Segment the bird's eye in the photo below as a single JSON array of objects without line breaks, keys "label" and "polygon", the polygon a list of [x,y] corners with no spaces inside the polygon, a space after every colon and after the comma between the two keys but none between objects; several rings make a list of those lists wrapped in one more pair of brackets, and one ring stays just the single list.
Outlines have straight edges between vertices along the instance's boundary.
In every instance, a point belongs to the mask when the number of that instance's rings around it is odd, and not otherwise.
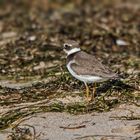
[{"label": "bird's eye", "polygon": [[70,45],[66,44],[64,44],[64,49],[69,49],[70,47]]},{"label": "bird's eye", "polygon": [[64,46],[65,48],[69,47],[66,43]]}]

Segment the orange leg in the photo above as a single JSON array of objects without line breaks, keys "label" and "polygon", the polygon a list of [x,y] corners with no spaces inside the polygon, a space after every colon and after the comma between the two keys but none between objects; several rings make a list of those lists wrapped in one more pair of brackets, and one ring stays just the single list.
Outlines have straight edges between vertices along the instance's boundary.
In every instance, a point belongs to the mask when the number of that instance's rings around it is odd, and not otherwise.
[{"label": "orange leg", "polygon": [[87,84],[88,83],[85,83],[86,89],[86,97],[88,101],[89,99],[89,88]]},{"label": "orange leg", "polygon": [[96,90],[96,83],[94,83],[93,87],[92,100],[96,99],[95,98]]}]

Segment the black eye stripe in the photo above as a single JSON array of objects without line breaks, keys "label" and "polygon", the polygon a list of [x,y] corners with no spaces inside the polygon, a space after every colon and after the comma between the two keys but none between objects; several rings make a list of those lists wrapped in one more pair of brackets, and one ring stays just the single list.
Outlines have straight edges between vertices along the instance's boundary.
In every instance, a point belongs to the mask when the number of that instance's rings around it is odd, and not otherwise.
[{"label": "black eye stripe", "polygon": [[70,46],[66,44],[63,46],[68,47]]},{"label": "black eye stripe", "polygon": [[66,49],[70,49],[71,47],[72,46],[68,44],[64,44],[64,48]]}]

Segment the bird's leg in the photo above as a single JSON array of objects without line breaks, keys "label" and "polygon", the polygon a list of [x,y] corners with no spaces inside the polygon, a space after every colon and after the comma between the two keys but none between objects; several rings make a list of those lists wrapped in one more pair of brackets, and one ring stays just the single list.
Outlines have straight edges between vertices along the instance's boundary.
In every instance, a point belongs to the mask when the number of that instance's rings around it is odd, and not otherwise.
[{"label": "bird's leg", "polygon": [[92,100],[96,99],[95,98],[96,90],[96,82],[95,84],[94,82],[93,87]]},{"label": "bird's leg", "polygon": [[88,101],[89,99],[89,88],[87,84],[88,83],[85,83],[86,89],[86,97]]}]

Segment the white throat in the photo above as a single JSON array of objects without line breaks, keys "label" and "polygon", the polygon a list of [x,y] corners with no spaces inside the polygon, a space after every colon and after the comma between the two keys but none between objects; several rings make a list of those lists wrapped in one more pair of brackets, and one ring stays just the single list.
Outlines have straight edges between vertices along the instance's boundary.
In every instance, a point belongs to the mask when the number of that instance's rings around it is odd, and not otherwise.
[{"label": "white throat", "polygon": [[82,49],[78,48],[75,48],[71,49],[71,50],[66,52],[67,54],[67,56],[80,51]]}]

